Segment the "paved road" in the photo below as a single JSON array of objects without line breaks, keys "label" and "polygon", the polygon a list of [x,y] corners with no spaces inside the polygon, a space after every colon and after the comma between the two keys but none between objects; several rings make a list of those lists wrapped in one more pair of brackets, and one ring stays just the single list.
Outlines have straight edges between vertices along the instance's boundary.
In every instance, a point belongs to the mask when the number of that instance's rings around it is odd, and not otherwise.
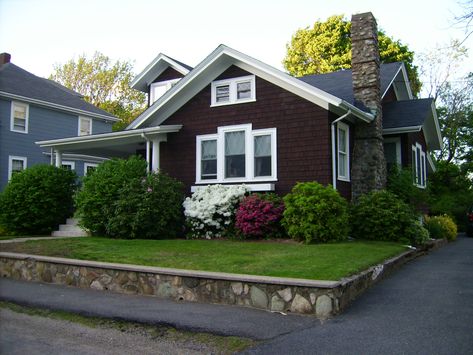
[{"label": "paved road", "polygon": [[280,337],[248,351],[253,354],[453,354],[473,354],[473,239],[463,237],[441,249],[406,265],[391,277],[378,284],[363,295],[343,314],[322,324],[317,324],[302,331],[296,331],[288,335]]}]

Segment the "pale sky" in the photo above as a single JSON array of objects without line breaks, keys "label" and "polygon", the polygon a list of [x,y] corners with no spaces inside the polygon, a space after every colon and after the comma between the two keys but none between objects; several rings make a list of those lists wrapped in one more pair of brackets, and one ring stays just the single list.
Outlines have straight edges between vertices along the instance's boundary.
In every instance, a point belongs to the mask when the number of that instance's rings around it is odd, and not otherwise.
[{"label": "pale sky", "polygon": [[[13,63],[39,76],[50,76],[54,63],[63,63],[81,54],[91,55],[97,50],[114,59],[133,60],[137,74],[161,52],[192,66],[198,65],[215,47],[222,43],[282,70],[282,61],[285,55],[287,45],[296,29],[311,26],[316,20],[323,20],[332,15],[343,14],[348,18],[354,13],[371,11],[377,19],[379,27],[385,30],[388,35],[400,40],[417,53],[433,48],[438,43],[446,43],[452,38],[464,38],[464,32],[452,27],[454,16],[461,13],[458,0],[399,0],[395,1],[373,0],[219,0],[172,1],[150,0],[0,0],[0,52],[11,53]],[[461,68],[462,74],[473,70],[473,35],[464,44],[470,51],[470,57]]]}]

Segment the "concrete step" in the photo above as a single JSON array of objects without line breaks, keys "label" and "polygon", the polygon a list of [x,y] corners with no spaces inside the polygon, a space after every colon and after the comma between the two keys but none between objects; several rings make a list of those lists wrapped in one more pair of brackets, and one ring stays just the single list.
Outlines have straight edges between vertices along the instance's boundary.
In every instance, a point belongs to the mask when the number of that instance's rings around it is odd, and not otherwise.
[{"label": "concrete step", "polygon": [[59,227],[59,231],[81,231],[82,229],[82,228],[76,225],[65,224],[61,224]]},{"label": "concrete step", "polygon": [[88,236],[87,232],[83,230],[79,230],[81,231],[53,231],[51,235],[55,237],[75,237]]},{"label": "concrete step", "polygon": [[75,218],[69,218],[66,220],[66,224],[69,225],[78,225],[79,219]]}]

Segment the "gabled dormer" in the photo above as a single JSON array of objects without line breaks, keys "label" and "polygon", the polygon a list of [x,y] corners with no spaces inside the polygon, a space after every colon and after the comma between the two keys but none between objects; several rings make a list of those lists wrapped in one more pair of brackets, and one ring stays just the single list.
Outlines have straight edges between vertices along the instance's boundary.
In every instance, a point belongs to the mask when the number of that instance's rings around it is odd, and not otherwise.
[{"label": "gabled dormer", "polygon": [[148,94],[148,105],[150,106],[162,96],[167,91],[192,70],[192,67],[189,66],[161,53],[138,75],[137,75],[131,84],[133,88]]}]

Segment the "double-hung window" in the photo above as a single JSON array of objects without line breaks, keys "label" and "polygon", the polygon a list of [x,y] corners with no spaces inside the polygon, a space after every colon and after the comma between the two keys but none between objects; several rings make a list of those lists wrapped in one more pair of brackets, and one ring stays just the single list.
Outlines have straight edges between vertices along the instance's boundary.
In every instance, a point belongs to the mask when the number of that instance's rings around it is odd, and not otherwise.
[{"label": "double-hung window", "polygon": [[78,134],[79,136],[83,136],[92,134],[92,119],[84,117],[79,117],[78,128]]},{"label": "double-hung window", "polygon": [[27,158],[25,157],[13,156],[9,156],[8,167],[8,179],[10,180],[13,175],[27,168]]},{"label": "double-hung window", "polygon": [[202,183],[245,182],[260,181],[276,181],[276,128],[253,130],[251,124],[245,124],[243,125],[219,127],[216,134],[197,136],[196,169],[196,183]]},{"label": "double-hung window", "polygon": [[392,138],[385,138],[383,144],[384,153],[387,166],[387,171],[390,172],[395,167],[401,167],[402,158],[401,155],[401,141],[399,137],[394,137]]},{"label": "double-hung window", "polygon": [[217,106],[242,103],[255,101],[256,97],[255,78],[254,74],[247,76],[229,79],[225,79],[212,82],[211,87],[211,106]]},{"label": "double-hung window", "polygon": [[74,169],[75,171],[75,162],[73,161],[62,161],[62,168],[73,171]]},{"label": "double-hung window", "polygon": [[11,113],[10,126],[10,130],[14,132],[24,133],[28,133],[29,109],[29,105],[27,104],[13,101],[11,104]]},{"label": "double-hung window", "polygon": [[426,187],[426,179],[427,181],[426,172],[426,157],[425,153],[422,148],[422,146],[418,143],[414,144],[416,145],[412,145],[412,167],[413,179],[414,183],[417,187],[424,188]]},{"label": "double-hung window", "polygon": [[93,163],[84,163],[84,176],[88,176],[86,175],[90,174],[95,171],[98,165],[99,164]]},{"label": "double-hung window", "polygon": [[349,164],[349,126],[343,123],[339,122],[337,125],[337,147],[338,175],[338,179],[344,181],[350,181]]}]

